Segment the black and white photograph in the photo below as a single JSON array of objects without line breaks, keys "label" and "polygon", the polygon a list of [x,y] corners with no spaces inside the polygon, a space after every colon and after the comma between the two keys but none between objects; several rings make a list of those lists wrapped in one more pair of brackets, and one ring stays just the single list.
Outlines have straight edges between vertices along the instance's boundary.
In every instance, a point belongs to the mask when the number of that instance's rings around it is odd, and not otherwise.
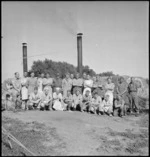
[{"label": "black and white photograph", "polygon": [[1,104],[1,156],[149,156],[149,1],[1,1]]}]

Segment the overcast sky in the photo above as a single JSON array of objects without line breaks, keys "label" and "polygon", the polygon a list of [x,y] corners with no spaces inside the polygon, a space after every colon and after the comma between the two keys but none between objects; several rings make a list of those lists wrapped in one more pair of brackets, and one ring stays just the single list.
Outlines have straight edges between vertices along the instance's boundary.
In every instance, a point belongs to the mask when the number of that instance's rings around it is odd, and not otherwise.
[{"label": "overcast sky", "polygon": [[87,65],[98,73],[109,71],[113,71],[115,74],[148,77],[148,65],[149,61],[148,58],[149,54],[148,47],[148,22],[149,2],[135,2],[95,2],[44,2],[2,2],[2,79],[14,77],[14,72],[18,71],[22,77],[23,72],[22,57],[22,43],[27,41],[28,49],[28,69],[30,69],[34,60],[42,60],[46,58],[56,61],[65,61],[74,65],[77,66],[77,43],[76,36],[77,32],[83,32],[83,65]]}]

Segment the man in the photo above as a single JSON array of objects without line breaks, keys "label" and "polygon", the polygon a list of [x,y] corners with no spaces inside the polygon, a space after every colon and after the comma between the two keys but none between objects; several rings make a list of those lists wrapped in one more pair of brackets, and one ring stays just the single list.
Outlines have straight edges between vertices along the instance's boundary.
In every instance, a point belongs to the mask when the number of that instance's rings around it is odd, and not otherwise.
[{"label": "man", "polygon": [[73,97],[70,90],[67,91],[67,96],[63,98],[64,102],[66,105],[66,109],[69,111],[71,111],[71,109],[73,102]]},{"label": "man", "polygon": [[75,94],[77,89],[80,90],[80,94],[82,92],[83,80],[84,79],[80,78],[80,74],[78,72],[76,75],[76,78],[73,79],[73,93]]},{"label": "man", "polygon": [[24,76],[21,80],[21,87],[22,85],[21,91],[22,105],[25,106],[25,111],[27,108],[28,94],[28,76],[27,78],[28,73],[26,72],[24,72]]},{"label": "man", "polygon": [[131,103],[129,101],[130,99],[129,94],[127,89],[128,87],[128,85],[125,81],[123,77],[121,77],[120,76],[119,81],[116,88],[117,94],[117,95],[121,96],[125,103],[127,106],[127,104],[130,105],[129,107],[131,110]]},{"label": "man", "polygon": [[73,80],[74,78],[74,74],[72,72],[70,75],[70,79]]},{"label": "man", "polygon": [[60,78],[60,74],[58,72],[56,75],[56,80],[55,78],[53,82],[53,86],[54,90],[53,88],[54,92],[56,92],[56,88],[57,88],[61,89],[59,90],[62,91],[62,79]]},{"label": "man", "polygon": [[[104,85],[105,87],[104,83],[102,83],[101,77],[98,75],[96,75],[96,81],[98,85],[98,89],[97,87],[96,91],[101,98],[104,99],[105,92],[104,87],[105,89]],[[94,91],[93,90],[93,92],[94,92]]]},{"label": "man", "polygon": [[112,102],[111,102],[109,97],[111,96],[107,94],[106,94],[103,101],[102,102],[99,107],[99,110],[100,114],[104,115],[102,114],[106,113],[110,116],[112,116],[113,111],[113,107]]},{"label": "man", "polygon": [[38,87],[34,87],[34,92],[30,94],[28,105],[28,109],[31,110],[29,109],[34,109],[39,108],[39,103],[40,105],[41,98],[38,92]]},{"label": "man", "polygon": [[56,110],[61,110],[61,111],[65,110],[65,105],[64,107],[63,99],[60,88],[58,88],[60,87],[56,88],[54,93],[53,94],[53,109]]},{"label": "man", "polygon": [[34,92],[34,88],[38,86],[37,82],[37,78],[35,76],[34,72],[31,72],[30,76],[31,75],[30,79],[29,77],[28,80],[28,93],[29,95]]},{"label": "man", "polygon": [[93,96],[96,91],[101,98],[104,97],[104,92],[103,91],[105,90],[103,90],[101,82],[98,75],[97,76],[93,76],[93,83],[92,90],[92,94]]},{"label": "man", "polygon": [[114,93],[113,95],[114,91],[115,85],[112,81],[112,78],[110,77],[107,78],[107,83],[105,85],[105,91],[106,89],[105,95],[109,95],[109,99],[111,104],[113,105]]},{"label": "man", "polygon": [[[100,96],[99,96],[97,92],[95,92],[93,97],[92,100],[91,105],[89,109],[89,111],[94,113],[95,115],[97,112],[98,111],[99,112],[99,107],[102,102],[102,100]],[[99,114],[100,113],[98,113],[98,114]]]},{"label": "man", "polygon": [[45,88],[48,88],[49,92],[51,95],[52,97],[52,91],[53,93],[52,89],[54,81],[54,80],[51,76],[50,78],[50,74],[48,72],[46,75],[46,78],[43,79],[43,88],[45,91]]},{"label": "man", "polygon": [[44,73],[40,73],[42,74],[38,76],[40,77],[37,79],[38,91],[41,96],[43,92],[43,81],[45,78],[44,77]]},{"label": "man", "polygon": [[70,76],[70,78],[72,82],[71,94],[73,94],[73,84],[74,74],[71,73]]},{"label": "man", "polygon": [[40,109],[43,110],[52,110],[52,96],[49,92],[49,88],[47,88],[49,87],[45,88],[43,93],[41,97]]},{"label": "man", "polygon": [[80,106],[80,111],[83,112],[82,107],[82,95],[80,93],[81,90],[80,89],[76,89],[75,94],[73,94],[73,110],[76,110],[78,106],[79,108]]},{"label": "man", "polygon": [[67,91],[72,89],[72,82],[70,78],[69,73],[66,73],[66,77],[62,80],[62,87],[63,93],[63,97],[66,97],[67,95]]},{"label": "man", "polygon": [[138,115],[139,113],[139,108],[138,101],[138,97],[137,93],[138,89],[137,84],[135,82],[133,77],[132,76],[131,81],[128,86],[128,90],[130,95],[131,101],[132,106],[131,104],[132,108],[133,106],[132,107],[133,103],[135,105],[135,109]]},{"label": "man", "polygon": [[113,114],[115,116],[119,115],[121,117],[124,115],[126,115],[126,107],[125,102],[121,96],[119,95],[117,95],[114,101]]},{"label": "man", "polygon": [[15,77],[12,81],[12,86],[13,86],[12,90],[12,94],[14,102],[15,102],[16,98],[19,93],[20,96],[21,88],[21,80],[18,72],[16,72],[15,75]]},{"label": "man", "polygon": [[92,95],[91,97],[90,92],[88,89],[85,94],[84,96],[83,94],[83,99],[82,103],[83,101],[82,106],[82,110],[85,111],[89,112],[89,107],[91,106],[92,100]]},{"label": "man", "polygon": [[83,76],[83,80],[86,80],[87,79],[87,75],[84,71]]},{"label": "man", "polygon": [[88,73],[87,78],[88,79],[84,80],[83,84],[84,86],[83,95],[85,95],[86,90],[89,90],[90,91],[90,95],[92,95],[91,92],[93,85],[93,80],[92,80],[90,75]]},{"label": "man", "polygon": [[83,94],[84,86],[84,81],[87,80],[87,74],[84,72],[82,75],[83,84],[82,87],[82,92]]}]

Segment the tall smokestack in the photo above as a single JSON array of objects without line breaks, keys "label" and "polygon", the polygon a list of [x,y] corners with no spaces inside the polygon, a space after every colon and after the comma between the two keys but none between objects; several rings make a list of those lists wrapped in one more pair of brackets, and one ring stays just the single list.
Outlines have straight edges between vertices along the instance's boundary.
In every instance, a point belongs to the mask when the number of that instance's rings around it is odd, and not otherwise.
[{"label": "tall smokestack", "polygon": [[27,43],[22,43],[23,47],[23,73],[26,72],[28,72],[27,59]]},{"label": "tall smokestack", "polygon": [[82,36],[83,34],[82,33],[78,33],[77,36],[77,44],[78,58],[78,71],[80,74],[81,76],[82,74]]}]

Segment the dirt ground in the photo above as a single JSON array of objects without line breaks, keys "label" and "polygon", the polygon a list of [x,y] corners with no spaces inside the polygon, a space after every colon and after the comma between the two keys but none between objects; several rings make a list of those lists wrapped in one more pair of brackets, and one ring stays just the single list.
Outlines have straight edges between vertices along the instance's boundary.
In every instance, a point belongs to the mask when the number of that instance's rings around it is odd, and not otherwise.
[{"label": "dirt ground", "polygon": [[[4,111],[2,114],[2,125],[30,150],[37,155],[90,155],[148,155],[149,153],[148,149],[149,139],[148,126],[149,128],[149,113],[143,113],[138,116],[132,115],[121,118],[119,117],[110,117],[106,115],[102,116],[74,111],[75,112],[55,111],[26,111],[18,112]],[[20,156],[31,155],[12,142],[13,149],[12,150],[9,148],[4,136],[3,135],[2,142],[2,155],[16,155]]]}]

